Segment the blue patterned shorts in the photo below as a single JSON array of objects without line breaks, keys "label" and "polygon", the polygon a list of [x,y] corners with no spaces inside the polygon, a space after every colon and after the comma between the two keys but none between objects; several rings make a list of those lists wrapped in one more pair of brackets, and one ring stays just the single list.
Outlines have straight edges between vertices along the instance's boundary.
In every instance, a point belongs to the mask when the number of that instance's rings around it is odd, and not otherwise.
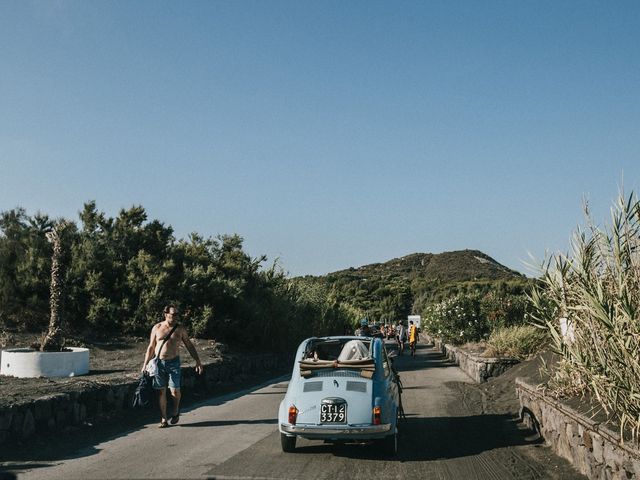
[{"label": "blue patterned shorts", "polygon": [[180,357],[178,356],[172,359],[166,360],[158,359],[158,374],[153,377],[153,388],[159,390],[166,388],[168,381],[168,387],[174,389],[180,389],[181,381],[181,374]]}]

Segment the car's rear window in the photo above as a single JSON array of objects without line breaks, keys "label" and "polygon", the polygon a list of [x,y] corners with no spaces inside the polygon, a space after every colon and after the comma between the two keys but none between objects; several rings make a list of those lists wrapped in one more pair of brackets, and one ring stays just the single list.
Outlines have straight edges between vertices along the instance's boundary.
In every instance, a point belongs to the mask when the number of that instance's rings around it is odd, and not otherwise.
[{"label": "car's rear window", "polygon": [[375,371],[375,363],[371,353],[371,340],[358,338],[331,338],[329,339],[314,339],[308,342],[303,357],[300,361],[300,372],[301,376],[308,378],[314,375],[320,375],[322,371],[330,370],[335,373],[341,371],[346,373],[349,369],[366,378],[372,378]]},{"label": "car's rear window", "polygon": [[370,340],[364,339],[319,339],[310,341],[306,349],[303,359],[328,360],[332,361],[337,360],[359,360],[371,357],[370,348]]}]

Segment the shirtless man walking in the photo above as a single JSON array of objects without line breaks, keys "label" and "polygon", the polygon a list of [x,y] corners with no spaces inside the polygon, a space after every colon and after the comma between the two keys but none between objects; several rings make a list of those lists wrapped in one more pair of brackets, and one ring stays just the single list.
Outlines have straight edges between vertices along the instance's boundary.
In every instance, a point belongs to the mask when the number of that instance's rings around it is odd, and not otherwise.
[{"label": "shirtless man walking", "polygon": [[[164,428],[169,425],[167,413],[167,385],[172,396],[173,412],[170,418],[170,424],[177,424],[179,420],[179,405],[181,397],[181,372],[179,352],[180,343],[182,342],[196,362],[195,370],[198,374],[202,374],[203,368],[196,350],[189,338],[185,327],[177,324],[178,312],[177,308],[173,305],[169,305],[164,308],[164,321],[158,323],[151,329],[150,340],[145,356],[141,372],[144,372],[148,362],[155,356],[159,354],[158,369],[158,374],[153,377],[153,387],[158,393],[159,405],[161,416],[160,428]],[[158,352],[165,338],[176,325],[178,325],[169,339],[165,341],[161,352]]]}]

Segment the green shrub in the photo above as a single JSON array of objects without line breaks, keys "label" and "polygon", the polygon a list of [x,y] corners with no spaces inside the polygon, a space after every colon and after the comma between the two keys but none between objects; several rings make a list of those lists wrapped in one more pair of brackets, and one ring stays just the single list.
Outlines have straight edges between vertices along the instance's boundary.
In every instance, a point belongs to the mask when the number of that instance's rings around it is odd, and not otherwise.
[{"label": "green shrub", "polygon": [[498,328],[492,332],[487,342],[487,349],[484,356],[493,357],[507,357],[516,358],[522,360],[539,351],[544,345],[547,339],[547,332],[532,325],[517,325],[513,326]]},{"label": "green shrub", "polygon": [[491,291],[482,297],[480,303],[480,311],[482,316],[487,322],[492,331],[499,328],[516,325],[522,325],[526,323],[529,315],[529,303],[525,295],[514,295]]},{"label": "green shrub", "polygon": [[424,321],[422,328],[432,335],[439,337],[448,343],[459,344],[479,340],[488,336],[489,328],[485,318],[480,315],[480,299],[476,296],[457,295],[457,296],[428,307],[423,312]]}]

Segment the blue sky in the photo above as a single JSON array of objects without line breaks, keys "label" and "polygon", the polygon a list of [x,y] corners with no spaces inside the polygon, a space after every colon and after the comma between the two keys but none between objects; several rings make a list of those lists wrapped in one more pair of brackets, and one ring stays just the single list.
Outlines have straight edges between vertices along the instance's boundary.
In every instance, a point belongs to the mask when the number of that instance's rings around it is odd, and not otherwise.
[{"label": "blue sky", "polygon": [[541,260],[546,252],[565,251],[574,227],[583,222],[582,200],[588,198],[597,221],[604,221],[622,183],[628,192],[640,188],[640,2],[618,2],[284,1],[165,2],[29,1],[0,1],[0,210],[22,207],[76,220],[84,201],[95,200],[99,209],[114,217],[123,206],[144,205],[150,217],[172,225],[178,238],[195,231],[207,236],[238,232],[250,254],[277,258],[291,275],[320,274],[419,252],[479,249],[511,268],[528,273],[523,263],[530,253]]}]

